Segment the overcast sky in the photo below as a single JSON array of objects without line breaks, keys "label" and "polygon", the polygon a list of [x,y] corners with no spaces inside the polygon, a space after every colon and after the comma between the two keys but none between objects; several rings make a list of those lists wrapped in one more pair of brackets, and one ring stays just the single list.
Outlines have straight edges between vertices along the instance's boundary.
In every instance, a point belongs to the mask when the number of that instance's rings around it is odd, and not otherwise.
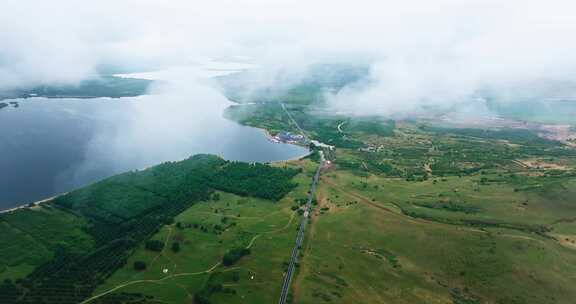
[{"label": "overcast sky", "polygon": [[297,68],[311,63],[343,61],[371,63],[374,85],[360,92],[348,90],[332,98],[334,104],[358,105],[367,111],[379,109],[389,110],[423,103],[442,103],[468,96],[480,87],[527,83],[540,79],[571,79],[576,61],[576,1],[480,0],[327,1],[277,0],[222,0],[200,1],[103,0],[95,1],[55,0],[50,1],[26,0],[3,0],[0,6],[0,89],[45,83],[72,83],[93,75],[96,65],[106,63],[132,65],[180,65],[206,58],[241,56],[264,67]]}]

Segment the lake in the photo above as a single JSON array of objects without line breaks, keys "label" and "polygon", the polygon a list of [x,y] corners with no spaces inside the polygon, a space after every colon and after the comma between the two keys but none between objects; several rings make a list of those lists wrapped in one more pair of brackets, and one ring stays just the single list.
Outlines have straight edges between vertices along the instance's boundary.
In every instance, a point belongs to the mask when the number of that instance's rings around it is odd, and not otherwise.
[{"label": "lake", "polygon": [[170,80],[151,90],[152,94],[132,98],[60,99],[33,98],[25,100],[6,100],[19,102],[19,108],[8,107],[0,110],[0,210],[10,208],[72,190],[118,173],[143,168],[166,161],[180,160],[194,154],[209,153],[221,156],[226,159],[250,162],[267,162],[297,158],[307,153],[307,149],[298,146],[273,143],[267,140],[262,130],[243,126],[222,117],[223,110],[231,103],[205,81],[206,72],[197,68],[170,72],[162,80]]}]

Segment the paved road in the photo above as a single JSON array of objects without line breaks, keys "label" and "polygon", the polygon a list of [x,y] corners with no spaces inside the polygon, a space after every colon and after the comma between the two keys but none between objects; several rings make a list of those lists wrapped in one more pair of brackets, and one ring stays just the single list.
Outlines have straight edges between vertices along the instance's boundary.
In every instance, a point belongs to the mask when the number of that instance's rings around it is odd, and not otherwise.
[{"label": "paved road", "polygon": [[280,304],[285,304],[289,290],[291,281],[297,260],[298,256],[298,252],[303,242],[305,234],[305,230],[309,215],[311,210],[312,202],[316,190],[317,184],[321,170],[324,165],[324,154],[320,150],[321,162],[314,176],[310,191],[307,198],[307,202],[305,206],[305,211],[301,219],[296,238],[295,244],[292,250],[288,268],[285,276],[283,281],[281,293],[279,301]]},{"label": "paved road", "polygon": [[309,141],[309,139],[306,133],[300,126],[293,117],[291,113],[287,110],[284,103],[281,103],[281,106],[285,113],[286,113],[288,117],[296,127],[302,135],[303,135],[307,142]]}]

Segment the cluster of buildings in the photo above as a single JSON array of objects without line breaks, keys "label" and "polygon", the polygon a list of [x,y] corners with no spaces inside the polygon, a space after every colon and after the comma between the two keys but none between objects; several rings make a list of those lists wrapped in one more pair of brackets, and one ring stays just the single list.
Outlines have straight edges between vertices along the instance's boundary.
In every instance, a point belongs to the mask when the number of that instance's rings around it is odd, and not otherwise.
[{"label": "cluster of buildings", "polygon": [[381,152],[384,148],[384,146],[383,145],[377,146],[369,144],[365,147],[359,148],[358,151],[367,152]]},{"label": "cluster of buildings", "polygon": [[290,132],[280,132],[270,139],[274,142],[281,143],[302,144],[306,144],[307,140],[305,136],[301,134],[294,134]]}]

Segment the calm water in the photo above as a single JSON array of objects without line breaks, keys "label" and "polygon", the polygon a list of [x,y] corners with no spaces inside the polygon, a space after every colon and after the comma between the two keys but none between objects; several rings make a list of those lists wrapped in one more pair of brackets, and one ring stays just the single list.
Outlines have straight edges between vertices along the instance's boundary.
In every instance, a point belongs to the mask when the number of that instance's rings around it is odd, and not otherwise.
[{"label": "calm water", "polygon": [[222,111],[230,103],[214,90],[206,86],[188,84],[184,87],[174,86],[158,94],[133,98],[76,100],[72,99],[47,99],[39,98],[20,101],[20,108],[7,108],[0,110],[0,209],[5,209],[65,192],[120,172],[147,167],[164,161],[179,160],[198,153],[210,153],[220,155],[227,159],[254,162],[265,162],[295,158],[306,154],[307,150],[297,146],[271,143],[266,138],[262,130],[242,126],[222,118]]}]

